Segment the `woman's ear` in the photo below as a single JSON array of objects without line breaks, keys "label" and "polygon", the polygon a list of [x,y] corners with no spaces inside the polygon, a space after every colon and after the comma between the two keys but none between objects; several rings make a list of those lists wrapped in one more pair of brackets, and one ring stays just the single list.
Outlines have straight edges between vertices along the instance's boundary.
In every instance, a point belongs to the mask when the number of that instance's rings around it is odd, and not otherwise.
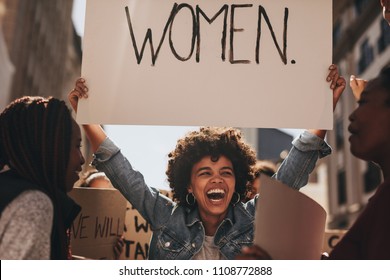
[{"label": "woman's ear", "polygon": [[193,193],[192,187],[191,183],[187,188],[188,193]]}]

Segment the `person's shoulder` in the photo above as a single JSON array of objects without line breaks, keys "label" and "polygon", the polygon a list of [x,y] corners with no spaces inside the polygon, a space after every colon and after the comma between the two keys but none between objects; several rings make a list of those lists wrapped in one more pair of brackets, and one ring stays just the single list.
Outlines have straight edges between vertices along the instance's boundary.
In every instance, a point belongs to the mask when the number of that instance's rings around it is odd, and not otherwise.
[{"label": "person's shoulder", "polygon": [[243,204],[244,207],[246,208],[250,208],[252,211],[252,208],[256,208],[256,205],[260,195],[258,194],[256,194],[253,198],[244,203]]},{"label": "person's shoulder", "polygon": [[234,206],[235,209],[239,211],[244,211],[248,215],[252,217],[254,217],[256,210],[256,205],[258,198],[258,193],[255,197],[248,201],[244,203],[242,202],[236,203],[238,204]]},{"label": "person's shoulder", "polygon": [[44,193],[38,190],[26,190],[21,193],[10,202],[1,214],[0,221],[0,230],[2,237],[6,244],[2,244],[2,250],[7,251],[2,257],[13,259],[48,259],[50,256],[50,238],[53,222],[53,205],[50,198]]},{"label": "person's shoulder", "polygon": [[51,199],[50,199],[48,195],[43,192],[39,190],[27,190],[23,192],[18,196],[18,199],[23,200],[28,204],[34,204],[37,202],[43,203],[44,204],[48,204],[52,205]]},{"label": "person's shoulder", "polygon": [[7,207],[14,215],[24,215],[29,218],[37,216],[43,217],[48,216],[52,217],[53,209],[53,204],[50,198],[46,194],[41,191],[37,190],[26,190],[18,195]]},{"label": "person's shoulder", "polygon": [[388,209],[390,209],[390,202],[389,204],[390,198],[390,180],[387,180],[378,186],[374,194],[369,200],[369,205],[375,205],[377,208],[380,204],[380,207],[385,207]]}]

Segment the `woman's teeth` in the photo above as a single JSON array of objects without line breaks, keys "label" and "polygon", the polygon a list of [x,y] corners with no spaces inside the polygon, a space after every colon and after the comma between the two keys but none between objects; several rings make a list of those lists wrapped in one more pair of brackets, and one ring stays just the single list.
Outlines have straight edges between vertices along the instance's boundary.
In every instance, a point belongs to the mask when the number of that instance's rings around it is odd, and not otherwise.
[{"label": "woman's teeth", "polygon": [[222,189],[212,189],[207,192],[207,197],[212,200],[218,200],[223,199],[225,195],[225,191]]}]

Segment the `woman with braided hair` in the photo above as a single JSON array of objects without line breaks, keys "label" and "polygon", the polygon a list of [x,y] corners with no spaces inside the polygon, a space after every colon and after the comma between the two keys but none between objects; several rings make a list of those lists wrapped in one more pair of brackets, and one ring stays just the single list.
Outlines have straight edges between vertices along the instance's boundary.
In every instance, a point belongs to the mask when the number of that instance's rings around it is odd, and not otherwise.
[{"label": "woman with braided hair", "polygon": [[0,248],[0,259],[70,259],[68,227],[81,209],[67,195],[77,180],[81,167],[85,162],[80,150],[81,137],[80,128],[73,119],[69,110],[64,102],[54,98],[32,97],[26,96],[12,101],[0,115]]}]

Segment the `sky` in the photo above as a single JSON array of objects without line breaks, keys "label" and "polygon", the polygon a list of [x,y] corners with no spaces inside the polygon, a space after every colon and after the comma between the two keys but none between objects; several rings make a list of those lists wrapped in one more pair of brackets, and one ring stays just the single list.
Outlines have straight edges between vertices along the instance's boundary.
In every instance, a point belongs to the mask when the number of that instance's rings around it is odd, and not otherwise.
[{"label": "sky", "polygon": [[85,14],[86,0],[74,0],[73,4],[72,19],[76,29],[77,33],[81,36],[83,36],[84,32],[84,20]]},{"label": "sky", "polygon": [[[168,153],[174,149],[177,141],[180,138],[190,131],[199,127],[146,126],[124,125],[119,125],[115,126],[104,126],[109,137],[121,148],[122,152],[128,159],[134,168],[142,173],[147,184],[150,186],[161,189],[169,189],[165,173],[167,165]],[[72,17],[76,30],[81,37],[84,33],[84,23],[86,0],[74,0]],[[299,133],[299,130],[290,130],[283,130],[295,136]]]}]

